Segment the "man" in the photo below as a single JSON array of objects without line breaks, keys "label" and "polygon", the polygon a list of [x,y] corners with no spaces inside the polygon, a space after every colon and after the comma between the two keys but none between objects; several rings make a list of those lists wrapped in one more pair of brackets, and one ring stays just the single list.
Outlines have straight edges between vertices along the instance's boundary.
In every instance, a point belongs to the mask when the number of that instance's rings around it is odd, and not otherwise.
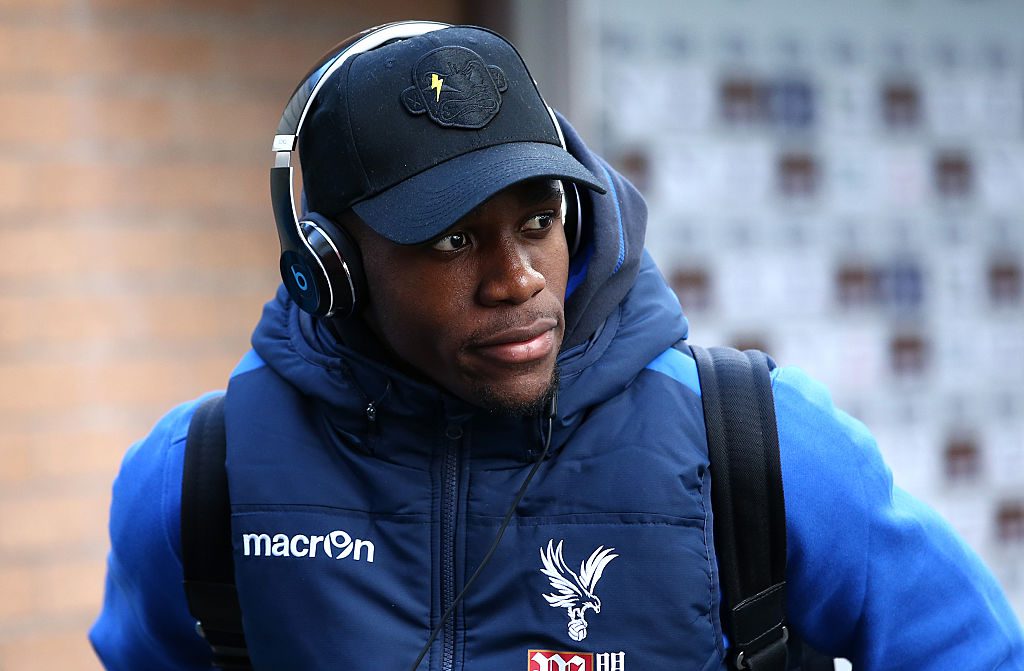
[{"label": "man", "polygon": [[[285,285],[268,305],[228,386],[225,409],[235,571],[249,652],[257,669],[408,669],[422,652],[421,669],[721,669],[726,655],[711,518],[707,447],[696,370],[685,343],[688,322],[642,245],[647,214],[640,194],[547,110],[514,47],[486,30],[455,26],[414,35],[338,59],[321,87],[300,85],[299,114],[284,118],[274,148],[286,154],[298,137],[309,214],[292,220],[289,189],[274,183]],[[792,627],[817,649],[851,659],[857,669],[1023,669],[1024,646],[1019,625],[988,570],[933,512],[895,487],[867,429],[834,407],[826,391],[795,368],[772,372],[787,509],[789,547],[787,614]],[[180,493],[185,436],[196,404],[178,406],[127,454],[114,489],[106,602],[90,638],[108,669],[208,669],[210,656],[189,615],[181,585]]]}]

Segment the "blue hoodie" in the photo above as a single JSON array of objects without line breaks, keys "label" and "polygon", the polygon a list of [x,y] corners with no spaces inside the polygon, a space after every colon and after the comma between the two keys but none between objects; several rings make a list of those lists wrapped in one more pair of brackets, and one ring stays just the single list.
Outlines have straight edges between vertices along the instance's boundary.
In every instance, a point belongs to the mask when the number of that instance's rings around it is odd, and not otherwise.
[{"label": "blue hoodie", "polygon": [[[226,412],[235,563],[249,647],[257,668],[403,669],[409,666],[493,539],[502,516],[548,435],[540,418],[507,419],[489,415],[392,366],[381,354],[341,343],[323,324],[300,312],[282,290],[266,307],[252,343],[229,382]],[[588,193],[583,246],[570,267],[558,410],[550,434],[551,448],[495,555],[431,648],[420,669],[546,669],[550,668],[627,669],[721,669],[724,657],[700,390],[693,361],[682,343],[688,327],[674,296],[643,249],[646,208],[636,190],[591,152],[562,119],[571,152],[611,187],[604,196]],[[826,389],[793,367],[772,372],[786,502],[788,537],[788,614],[794,630],[822,652],[849,658],[857,669],[1024,669],[1024,643],[1019,625],[989,571],[937,514],[896,487],[866,427],[834,407]],[[179,519],[184,440],[196,401],[175,408],[127,454],[114,487],[105,603],[89,637],[107,669],[208,669],[210,653],[195,632],[183,595]],[[369,398],[381,400],[372,422],[364,411]]]}]

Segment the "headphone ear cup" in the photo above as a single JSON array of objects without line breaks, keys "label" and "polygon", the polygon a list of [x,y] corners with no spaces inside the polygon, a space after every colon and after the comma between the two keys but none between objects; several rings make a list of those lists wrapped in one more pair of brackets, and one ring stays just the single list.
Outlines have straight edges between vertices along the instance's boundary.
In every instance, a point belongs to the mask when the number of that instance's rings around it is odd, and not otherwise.
[{"label": "headphone ear cup", "polygon": [[354,315],[365,301],[367,293],[365,277],[358,247],[349,234],[326,217],[311,211],[299,220],[298,227],[313,262],[304,264],[309,274],[297,275],[296,264],[289,264],[288,256],[300,256],[289,251],[282,255],[281,268],[286,287],[302,309],[318,317],[335,316],[345,318]]},{"label": "headphone ear cup", "polygon": [[[346,318],[356,315],[366,303],[368,298],[367,283],[361,253],[355,239],[342,227],[322,216],[322,230],[329,233],[330,238],[337,253],[333,258],[342,262],[336,281],[329,271],[328,276],[335,285],[345,282],[340,289],[336,288],[336,302],[331,316]],[[341,294],[341,301],[337,298]]]},{"label": "headphone ear cup", "polygon": [[570,259],[574,256],[578,250],[581,242],[582,232],[582,206],[577,185],[573,182],[563,181],[563,196],[564,200],[563,223]]},{"label": "headphone ear cup", "polygon": [[286,249],[281,253],[279,265],[282,280],[290,296],[301,309],[313,315],[321,316],[331,308],[331,290],[330,283],[324,270],[315,255],[310,252],[302,240],[296,249]]}]

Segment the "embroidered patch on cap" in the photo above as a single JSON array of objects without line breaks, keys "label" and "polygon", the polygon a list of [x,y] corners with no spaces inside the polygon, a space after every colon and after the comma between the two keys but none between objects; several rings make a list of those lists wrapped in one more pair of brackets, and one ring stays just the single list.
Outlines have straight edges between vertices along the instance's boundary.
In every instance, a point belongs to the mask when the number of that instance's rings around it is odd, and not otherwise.
[{"label": "embroidered patch on cap", "polygon": [[413,114],[427,113],[432,120],[442,126],[475,129],[482,128],[495,117],[501,107],[501,93],[507,89],[507,79],[501,68],[495,65],[486,65],[481,57],[470,49],[458,46],[439,47],[420,58],[412,72],[414,85],[402,92],[402,100],[406,109]]}]

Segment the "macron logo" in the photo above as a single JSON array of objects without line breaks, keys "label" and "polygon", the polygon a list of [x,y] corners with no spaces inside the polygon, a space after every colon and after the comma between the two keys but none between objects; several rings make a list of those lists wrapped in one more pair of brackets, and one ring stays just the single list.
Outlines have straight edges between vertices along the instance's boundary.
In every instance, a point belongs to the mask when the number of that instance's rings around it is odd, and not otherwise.
[{"label": "macron logo", "polygon": [[338,560],[349,558],[358,561],[364,560],[372,564],[374,560],[374,544],[370,541],[354,539],[345,531],[335,530],[326,535],[310,535],[298,534],[291,536],[284,534],[253,533],[243,534],[243,556],[270,557],[305,557],[314,558],[319,555]]}]

